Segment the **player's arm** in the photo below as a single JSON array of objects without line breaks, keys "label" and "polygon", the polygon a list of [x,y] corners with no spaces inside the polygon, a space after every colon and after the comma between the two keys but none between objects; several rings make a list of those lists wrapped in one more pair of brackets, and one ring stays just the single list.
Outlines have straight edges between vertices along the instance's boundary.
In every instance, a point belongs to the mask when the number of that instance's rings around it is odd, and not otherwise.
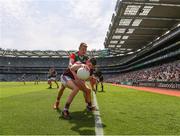
[{"label": "player's arm", "polygon": [[76,72],[81,66],[81,64],[72,64],[74,65],[70,66],[70,70],[73,74],[73,75],[75,78],[76,81],[78,78]]},{"label": "player's arm", "polygon": [[81,67],[81,64],[73,64],[70,68],[70,70],[75,72],[76,71]]},{"label": "player's arm", "polygon": [[83,67],[89,70],[89,67],[87,65],[78,63],[77,64],[73,64],[70,68],[71,71],[76,71],[80,68]]},{"label": "player's arm", "polygon": [[84,64],[73,64],[70,68],[71,71],[77,80],[76,76],[77,77],[76,71],[80,68],[83,67],[88,67]]},{"label": "player's arm", "polygon": [[57,76],[57,71],[55,71],[55,76]]}]

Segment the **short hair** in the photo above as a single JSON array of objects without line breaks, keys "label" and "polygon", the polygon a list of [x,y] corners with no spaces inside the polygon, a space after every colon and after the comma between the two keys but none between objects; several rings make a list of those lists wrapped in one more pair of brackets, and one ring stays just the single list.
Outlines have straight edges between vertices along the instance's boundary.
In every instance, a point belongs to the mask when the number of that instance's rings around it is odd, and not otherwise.
[{"label": "short hair", "polygon": [[97,62],[95,58],[91,58],[89,59],[93,66],[95,66]]},{"label": "short hair", "polygon": [[87,49],[87,44],[83,42],[81,42],[79,48],[80,49],[82,47],[86,47]]}]

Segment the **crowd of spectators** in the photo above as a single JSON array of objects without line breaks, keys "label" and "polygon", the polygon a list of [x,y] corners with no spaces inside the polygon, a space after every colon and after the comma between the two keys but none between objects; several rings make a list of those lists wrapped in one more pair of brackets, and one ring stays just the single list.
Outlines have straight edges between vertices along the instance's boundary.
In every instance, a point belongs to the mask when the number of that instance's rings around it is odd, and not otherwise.
[{"label": "crowd of spectators", "polygon": [[145,69],[134,71],[113,76],[110,78],[108,78],[107,82],[113,82],[117,83],[129,81],[135,82],[138,81],[176,81],[180,82],[180,60],[177,60],[177,61],[170,63],[164,64],[157,66]]}]

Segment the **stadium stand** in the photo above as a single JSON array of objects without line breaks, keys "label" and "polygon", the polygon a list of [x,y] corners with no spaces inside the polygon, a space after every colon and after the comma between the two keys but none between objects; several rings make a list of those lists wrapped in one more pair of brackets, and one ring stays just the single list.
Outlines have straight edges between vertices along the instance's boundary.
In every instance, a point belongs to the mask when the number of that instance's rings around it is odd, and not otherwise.
[{"label": "stadium stand", "polygon": [[[161,66],[171,66],[171,62],[179,63],[180,57],[180,40],[180,14],[178,14],[180,11],[180,1],[176,0],[121,0],[123,1],[118,0],[116,4],[115,11],[112,16],[111,22],[109,26],[109,30],[107,32],[104,44],[105,48],[108,48],[110,52],[116,56],[123,56],[129,54],[135,55],[127,60],[119,64],[118,63],[116,67],[112,67],[112,71],[110,71],[110,76],[109,81],[117,82],[123,84],[129,84],[134,85],[134,82],[127,82],[128,74],[133,81],[133,78],[138,79],[137,73],[132,71],[140,71],[142,77],[144,69],[151,67],[155,67],[163,70],[163,72],[159,71],[159,74],[162,75],[168,71]],[[139,78],[137,85],[153,86],[158,87],[180,88],[179,70],[177,70],[175,75],[173,74],[170,76],[175,76],[176,74],[176,79],[170,79],[170,81],[161,81],[161,85],[158,85],[157,81],[151,81],[152,83],[147,79],[143,79],[146,81],[141,81],[141,83]],[[152,71],[150,76],[147,78],[152,78],[156,71]],[[122,73],[118,77],[118,73]],[[159,80],[158,76],[155,80]],[[176,68],[180,65],[175,65]],[[109,72],[106,70],[107,74]],[[168,77],[164,77],[165,79]],[[171,81],[172,83],[168,83]],[[167,84],[163,83],[166,82]]]},{"label": "stadium stand", "polygon": [[68,59],[66,58],[60,58],[62,59],[54,58],[28,58],[10,57],[0,57],[0,75],[0,80],[3,80],[8,81],[6,80],[16,81],[23,75],[21,74],[26,74],[26,80],[34,80],[36,75],[38,74],[40,76],[40,80],[46,80],[47,78],[47,74],[50,67],[55,67],[59,74],[67,67],[68,63]]}]

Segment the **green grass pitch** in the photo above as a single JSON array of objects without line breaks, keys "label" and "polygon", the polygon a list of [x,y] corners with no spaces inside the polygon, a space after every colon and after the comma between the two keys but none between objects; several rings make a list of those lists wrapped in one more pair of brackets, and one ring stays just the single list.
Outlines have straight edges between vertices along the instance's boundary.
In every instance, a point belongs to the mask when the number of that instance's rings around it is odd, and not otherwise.
[{"label": "green grass pitch", "polygon": [[[62,118],[59,118],[60,114],[52,108],[54,102],[57,94],[57,89],[47,89],[48,85],[42,82],[38,85],[34,85],[33,82],[27,82],[25,86],[24,84],[19,82],[0,82],[0,135],[26,135],[30,134],[35,135],[49,135],[47,134],[56,135],[95,135],[95,126],[94,115],[85,110],[85,104],[82,92],[78,93],[71,106],[70,111],[72,118],[71,120],[66,120]],[[100,110],[104,133],[106,135],[126,135],[124,134],[132,135],[180,135],[180,97],[170,96],[141,91],[113,86],[109,84],[105,84],[105,92],[97,92],[96,95]],[[66,89],[61,101],[62,110],[70,90]]]}]

